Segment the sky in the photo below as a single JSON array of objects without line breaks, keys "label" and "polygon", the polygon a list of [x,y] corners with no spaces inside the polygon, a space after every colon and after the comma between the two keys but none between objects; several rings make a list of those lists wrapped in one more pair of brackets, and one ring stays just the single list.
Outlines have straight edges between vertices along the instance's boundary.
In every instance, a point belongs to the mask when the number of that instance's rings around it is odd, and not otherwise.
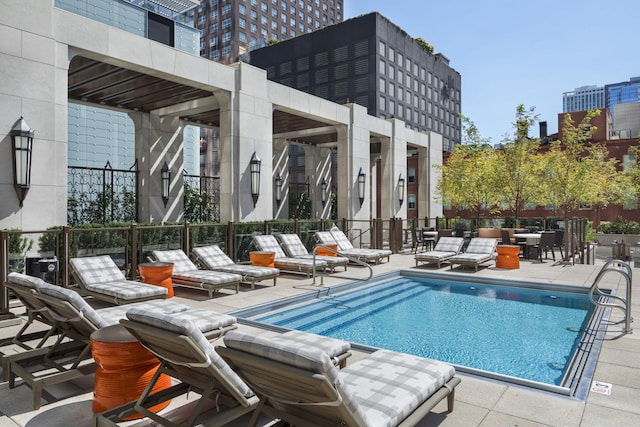
[{"label": "sky", "polygon": [[[562,112],[562,94],[583,86],[623,82],[640,75],[640,1],[636,0],[431,0],[344,0],[344,20],[377,11],[414,38],[421,37],[435,47],[435,53],[441,53],[450,60],[450,66],[462,75],[462,113],[475,123],[482,137],[491,139],[492,144],[501,143],[504,137],[513,137],[516,109],[519,104],[534,108],[540,121],[547,121],[549,135],[558,131],[558,114]],[[538,137],[538,129],[536,125],[529,136]]]}]

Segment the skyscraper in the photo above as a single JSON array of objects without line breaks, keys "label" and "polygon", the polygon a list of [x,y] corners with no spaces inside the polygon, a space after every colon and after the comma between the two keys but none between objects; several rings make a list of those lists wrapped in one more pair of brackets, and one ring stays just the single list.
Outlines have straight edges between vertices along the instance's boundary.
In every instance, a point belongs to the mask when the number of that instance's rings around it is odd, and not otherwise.
[{"label": "skyscraper", "polygon": [[200,56],[223,63],[236,62],[241,55],[256,48],[262,47],[274,41],[283,40],[341,22],[343,18],[343,0],[201,0],[200,5],[186,13],[189,20],[193,19],[196,28],[200,29]]},{"label": "skyscraper", "polygon": [[604,108],[605,106],[605,88],[601,86],[591,85],[578,87],[572,91],[563,93],[563,113],[580,111]]},{"label": "skyscraper", "polygon": [[432,131],[443,135],[443,149],[450,152],[461,139],[461,75],[449,65],[449,59],[440,53],[433,53],[433,48],[420,38],[414,38],[379,13],[373,12],[332,26],[260,49],[253,51],[247,61],[266,70],[268,79],[338,103],[354,102],[367,108],[369,115],[386,118],[394,117],[404,121],[408,128],[423,131]]}]

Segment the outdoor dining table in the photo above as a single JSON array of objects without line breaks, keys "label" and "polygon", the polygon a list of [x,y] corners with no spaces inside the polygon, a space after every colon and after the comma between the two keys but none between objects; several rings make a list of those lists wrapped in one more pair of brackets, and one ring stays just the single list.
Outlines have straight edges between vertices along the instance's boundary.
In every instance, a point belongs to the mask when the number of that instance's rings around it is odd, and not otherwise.
[{"label": "outdoor dining table", "polygon": [[530,247],[532,247],[539,243],[541,237],[541,233],[517,233],[513,235],[516,240],[516,244],[520,243],[524,238],[526,246],[526,251],[523,247],[523,256],[528,259],[531,257],[530,251]]}]

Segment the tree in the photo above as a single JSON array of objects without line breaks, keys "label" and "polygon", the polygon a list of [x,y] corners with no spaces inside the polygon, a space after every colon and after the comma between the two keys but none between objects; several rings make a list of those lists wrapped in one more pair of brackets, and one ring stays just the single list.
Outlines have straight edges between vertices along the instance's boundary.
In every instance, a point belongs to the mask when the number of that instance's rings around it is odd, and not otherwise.
[{"label": "tree", "polygon": [[515,134],[513,139],[504,141],[503,148],[497,158],[497,184],[503,196],[503,203],[513,212],[517,226],[522,210],[529,204],[538,202],[540,196],[540,183],[541,163],[540,156],[537,152],[539,145],[539,139],[528,137],[529,130],[538,119],[535,113],[535,107],[526,108],[523,104],[519,104],[516,110]]},{"label": "tree", "polygon": [[564,116],[562,128],[562,139],[553,142],[549,151],[545,157],[545,170],[547,184],[544,198],[547,204],[551,205],[567,219],[570,212],[579,208],[581,203],[592,203],[597,200],[597,195],[603,191],[591,189],[593,183],[594,187],[602,179],[596,175],[600,173],[597,169],[604,166],[605,152],[595,146],[586,147],[585,143],[590,139],[597,129],[590,124],[591,119],[600,114],[600,110],[590,110],[576,127],[570,113]]},{"label": "tree", "polygon": [[496,186],[496,150],[491,147],[490,140],[481,136],[474,122],[467,117],[460,115],[463,131],[462,144],[456,146],[450,155],[446,164],[440,167],[442,174],[437,186],[437,190],[440,196],[453,207],[471,211],[478,225],[481,216],[487,216],[497,210],[500,196]]}]

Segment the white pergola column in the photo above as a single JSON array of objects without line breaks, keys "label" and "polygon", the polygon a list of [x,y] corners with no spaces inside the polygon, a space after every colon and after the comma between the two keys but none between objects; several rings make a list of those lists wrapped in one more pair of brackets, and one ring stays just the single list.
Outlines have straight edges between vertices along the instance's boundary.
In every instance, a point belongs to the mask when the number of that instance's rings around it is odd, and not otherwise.
[{"label": "white pergola column", "polygon": [[[184,196],[183,177],[183,123],[179,118],[166,116],[162,117],[155,113],[129,113],[135,128],[135,149],[139,172],[138,211],[138,220],[144,222],[156,222],[179,221],[183,219],[183,200]],[[170,171],[170,186],[169,197],[165,206],[162,196],[161,170],[165,161]]]},{"label": "white pergola column", "polygon": [[[274,193],[273,200],[274,211],[273,218],[278,219],[287,219],[289,216],[289,180],[290,176],[289,171],[289,142],[285,139],[276,139],[273,144],[273,175],[271,181]],[[275,196],[275,180],[279,173],[282,180],[282,192],[280,204],[278,205]]]}]

